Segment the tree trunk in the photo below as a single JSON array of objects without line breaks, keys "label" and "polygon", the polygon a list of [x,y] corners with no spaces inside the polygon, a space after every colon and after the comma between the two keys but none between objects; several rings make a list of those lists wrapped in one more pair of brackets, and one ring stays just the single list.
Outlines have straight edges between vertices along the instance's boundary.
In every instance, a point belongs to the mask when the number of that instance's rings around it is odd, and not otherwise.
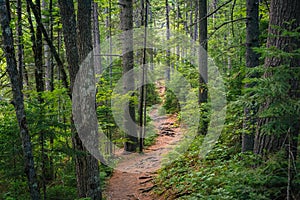
[{"label": "tree trunk", "polygon": [[141,57],[141,61],[140,63],[142,67],[142,70],[140,75],[141,77],[141,83],[140,94],[138,111],[139,115],[139,151],[143,153],[144,143],[145,130],[146,120],[146,94],[147,88],[145,84],[147,78],[146,75],[147,75],[146,68],[146,54],[147,48],[146,50],[147,42],[147,36],[148,16],[148,3],[143,0],[141,0],[141,26],[143,26],[144,30],[144,41],[143,48],[140,53]]},{"label": "tree trunk", "polygon": [[[133,32],[132,34],[133,27],[133,5],[132,0],[118,0],[121,8],[120,17],[121,22],[120,23],[120,27],[123,32],[122,37],[123,44],[122,47],[122,52],[123,58],[122,62],[123,66],[123,74],[125,74],[133,69],[134,65],[133,42]],[[135,127],[131,126],[130,120],[135,121],[135,108],[132,101],[129,102],[129,107],[125,109],[124,125],[126,137],[128,141],[125,142],[124,150],[130,152],[135,152],[137,147],[137,131]],[[134,90],[134,83],[135,85],[134,77],[129,75],[124,78],[123,90],[126,95],[129,92]],[[128,118],[128,114],[131,119],[126,119]]]},{"label": "tree trunk", "polygon": [[[59,2],[60,12],[62,24],[64,39],[66,50],[66,56],[69,67],[70,83],[71,93],[73,90],[73,86],[75,81],[76,75],[79,70],[79,57],[77,45],[76,22],[75,10],[74,5],[72,0],[60,0]],[[78,156],[76,153],[75,158],[76,172],[77,184],[78,198],[82,198],[86,197],[86,178],[84,174],[86,166],[86,158],[80,153]],[[72,142],[74,150],[80,152],[84,151],[83,146],[75,127],[73,119],[71,119]]]},{"label": "tree trunk", "polygon": [[101,51],[100,46],[100,32],[99,27],[98,10],[98,5],[97,3],[93,3],[93,46],[94,60],[94,64],[96,72],[96,74],[101,74],[102,72],[101,62],[100,51]]},{"label": "tree trunk", "polygon": [[[43,60],[43,41],[41,27],[39,27],[43,24],[37,24],[36,35],[35,48],[34,52],[35,64],[36,68],[35,69],[36,87],[37,92],[41,92],[45,91],[44,79]],[[36,8],[38,12],[39,18],[41,18],[41,4],[40,0],[36,0]]]},{"label": "tree trunk", "polygon": [[21,84],[20,75],[17,68],[17,64],[15,56],[15,52],[12,31],[10,27],[10,12],[6,5],[6,3],[4,0],[0,0],[0,18],[2,30],[3,41],[3,49],[5,54],[7,66],[7,70],[9,75],[12,87],[13,97],[13,104],[15,108],[17,118],[20,130],[21,137],[24,156],[25,172],[27,176],[30,193],[32,200],[39,200],[40,197],[34,164],[34,160],[32,150],[31,141],[27,125],[26,114],[25,114],[23,94],[21,88],[22,88]]},{"label": "tree trunk", "polygon": [[[45,72],[45,87],[47,91],[53,91],[53,67],[51,61],[51,55],[49,46],[45,40],[44,43],[44,54]],[[47,22],[48,23],[44,22],[43,25],[45,28],[49,36],[50,35],[52,34],[49,34],[49,28],[51,23],[51,16],[49,17],[45,15],[42,15],[42,19],[46,20]],[[47,3],[46,0],[42,0],[42,9],[49,12],[51,15],[52,11],[53,10],[48,9]],[[51,4],[50,7],[52,6]]]},{"label": "tree trunk", "polygon": [[[200,106],[204,103],[206,103],[208,98],[207,84],[208,78],[208,73],[207,64],[208,60],[207,53],[208,46],[207,41],[207,17],[206,19],[207,11],[207,0],[199,0],[199,19],[204,19],[199,22],[199,40],[200,44],[199,55],[199,93],[198,102]],[[201,122],[202,126],[200,132],[200,134],[205,135],[207,132],[208,127],[208,123],[206,119],[208,117],[206,111],[202,116]]]},{"label": "tree trunk", "polygon": [[198,29],[199,31],[197,20],[198,20],[199,10],[199,4],[198,0],[195,0],[195,17],[194,21],[195,20],[194,24],[195,28],[194,26],[193,40],[196,41],[197,41],[198,37]]},{"label": "tree trunk", "polygon": [[[283,29],[291,31],[296,31],[296,28],[300,26],[300,2],[297,0],[288,0],[284,1],[280,0],[272,0],[270,8],[270,16],[269,27],[268,31],[269,35],[267,41],[267,48],[274,47],[285,52],[290,53],[299,48],[299,41],[294,38],[290,36],[283,36],[282,31]],[[273,120],[275,120],[271,118],[259,118],[258,121],[258,126],[255,137],[254,148],[254,153],[264,155],[267,153],[271,153],[278,152],[283,146],[288,146],[286,138],[288,129],[286,133],[280,132],[269,134],[263,132],[262,126],[267,124]],[[280,65],[289,64],[291,69],[297,67],[299,67],[300,59],[296,58],[291,60],[287,60],[281,57],[267,57],[265,60],[265,68],[275,67],[279,67]],[[293,152],[288,152],[293,154],[296,159],[297,139],[299,132],[299,118],[295,116],[291,116],[289,122],[291,126],[289,130],[293,140]],[[291,84],[291,91],[289,92],[290,98],[295,98],[299,99],[299,79],[300,78],[296,77],[288,82]],[[260,107],[260,110],[264,110],[268,108],[272,102],[269,101],[264,105]],[[266,74],[263,76],[268,77],[272,76],[272,74]],[[276,28],[280,26],[280,29]]]},{"label": "tree trunk", "polygon": [[[63,26],[64,40],[65,42],[67,59],[69,66],[70,80],[71,90],[72,92],[77,72],[79,71],[79,63],[83,61],[86,57],[92,50],[92,42],[91,19],[91,1],[78,1],[78,8],[81,12],[78,13],[78,45],[77,47],[76,20],[74,5],[72,0],[60,0],[59,3],[61,18]],[[80,198],[89,197],[94,200],[102,198],[101,194],[100,185],[99,171],[98,160],[91,156],[86,150],[75,128],[74,122],[72,118],[71,123],[73,138],[72,136],[73,144],[73,148],[78,152],[82,152],[75,155],[76,169],[77,183],[78,195]]]},{"label": "tree trunk", "polygon": [[[170,38],[170,19],[169,15],[170,13],[170,9],[169,5],[168,0],[165,1],[166,11],[166,37],[167,43],[169,42]],[[171,56],[170,51],[170,49],[168,48],[166,51],[166,62],[167,60],[166,67],[166,80],[170,80],[170,71],[171,65],[170,54]],[[169,44],[167,45],[169,46]]]},{"label": "tree trunk", "polygon": [[[259,65],[259,54],[255,53],[253,49],[253,47],[258,47],[259,45],[259,0],[247,0],[247,9],[246,32],[246,67],[251,68],[255,67]],[[255,110],[257,110],[254,108],[245,108],[244,111],[245,115],[244,128],[244,132],[242,138],[242,152],[251,151],[253,151],[254,143],[255,130],[254,127],[255,123],[253,119]],[[250,87],[252,86],[247,84],[245,87]],[[252,110],[252,115],[251,113]]]},{"label": "tree trunk", "polygon": [[23,35],[22,20],[22,2],[21,0],[17,0],[17,18],[18,16],[17,23],[17,33],[18,53],[18,58],[17,67],[19,72],[21,84],[21,89],[23,88],[23,84],[24,66],[24,50],[23,52],[24,47],[22,39],[23,39]]},{"label": "tree trunk", "polygon": [[199,24],[199,41],[202,48],[200,49],[199,62],[199,67],[200,77],[199,81],[200,85],[199,98],[199,103],[203,103],[207,102],[207,88],[206,86],[208,77],[207,60],[207,46],[208,48],[207,41],[207,18],[204,17],[207,15],[207,0],[200,0],[199,3],[199,18],[202,19]]},{"label": "tree trunk", "polygon": [[[31,36],[32,44],[33,44],[32,48],[34,56],[35,68],[35,76],[36,90],[38,94],[39,108],[40,106],[39,113],[39,117],[38,121],[42,126],[44,118],[43,104],[44,100],[42,96],[42,94],[45,90],[44,74],[43,63],[43,40],[41,28],[40,26],[43,24],[37,24],[37,26],[36,30],[34,30],[34,26],[31,18],[31,14],[29,5],[27,5],[28,10],[28,16],[30,24]],[[40,134],[41,162],[41,182],[43,194],[43,198],[45,199],[46,197],[46,159],[47,155],[45,153],[45,136],[44,132],[42,127],[42,129],[39,134]],[[40,0],[36,0],[36,10],[39,18],[41,18],[41,4]]]},{"label": "tree trunk", "polygon": [[[92,0],[78,0],[78,10],[80,11],[77,16],[78,26],[78,31],[79,61],[82,62],[86,59],[87,55],[93,51],[92,32],[92,19],[91,21],[92,13]],[[87,187],[86,195],[93,200],[98,200],[102,198],[100,186],[100,181],[99,164],[97,159],[85,150],[87,154],[86,161],[86,170],[85,172]],[[93,134],[91,131],[90,134],[89,139],[93,141],[98,141],[97,133]],[[86,147],[79,147],[84,149]],[[94,106],[93,104],[88,106]],[[94,144],[97,145],[97,143]]]}]

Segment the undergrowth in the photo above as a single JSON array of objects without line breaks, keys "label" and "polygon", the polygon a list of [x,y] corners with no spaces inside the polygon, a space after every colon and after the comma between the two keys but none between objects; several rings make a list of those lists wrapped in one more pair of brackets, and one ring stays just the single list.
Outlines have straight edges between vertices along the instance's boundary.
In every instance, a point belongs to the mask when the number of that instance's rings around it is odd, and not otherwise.
[{"label": "undergrowth", "polygon": [[[178,158],[161,169],[156,180],[157,188],[155,192],[165,199],[186,199],[190,200],[195,199],[215,200],[219,199],[242,200],[256,200],[279,199],[285,199],[287,183],[287,162],[283,161],[283,154],[279,153],[270,157],[267,162],[259,156],[251,153],[238,153],[236,147],[219,143],[214,148],[203,160],[199,158],[200,147],[203,139],[200,135],[193,143],[185,154]],[[299,188],[300,179],[298,174],[295,178],[293,188]],[[293,195],[295,199],[299,199],[299,192],[294,190]]]}]

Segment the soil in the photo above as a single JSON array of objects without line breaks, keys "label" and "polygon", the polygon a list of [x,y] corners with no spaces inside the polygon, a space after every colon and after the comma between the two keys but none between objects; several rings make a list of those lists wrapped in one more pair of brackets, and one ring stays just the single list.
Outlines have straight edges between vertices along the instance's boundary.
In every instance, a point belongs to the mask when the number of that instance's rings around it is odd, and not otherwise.
[{"label": "soil", "polygon": [[[159,115],[158,108],[154,107],[150,112],[150,116],[158,134],[155,144],[147,148],[142,154],[138,153],[125,154],[121,152],[117,152],[116,154],[120,159],[111,177],[107,182],[105,192],[104,190],[104,195],[107,200],[147,200],[160,199],[151,191],[155,187],[153,180],[157,174],[157,170],[161,168],[163,156],[172,150],[175,145],[180,141],[183,135],[180,130],[176,125],[177,115]],[[165,89],[162,85],[158,85],[158,90],[160,95],[163,96]]]}]

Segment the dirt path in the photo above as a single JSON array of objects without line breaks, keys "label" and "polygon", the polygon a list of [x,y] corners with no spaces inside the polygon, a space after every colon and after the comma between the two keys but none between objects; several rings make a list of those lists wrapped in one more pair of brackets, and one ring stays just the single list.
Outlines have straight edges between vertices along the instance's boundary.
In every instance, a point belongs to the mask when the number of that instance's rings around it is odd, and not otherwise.
[{"label": "dirt path", "polygon": [[[107,200],[150,200],[157,199],[151,193],[153,186],[152,180],[156,174],[156,172],[161,166],[162,157],[171,150],[182,137],[181,131],[176,125],[176,115],[166,115],[160,116],[158,113],[158,108],[153,108],[150,114],[157,132],[158,136],[154,145],[151,146],[145,150],[144,154],[135,153],[124,155],[119,154],[120,161],[117,165],[117,170],[114,171],[112,176],[108,182],[104,193]],[[160,94],[164,93],[164,88],[160,88]]]}]

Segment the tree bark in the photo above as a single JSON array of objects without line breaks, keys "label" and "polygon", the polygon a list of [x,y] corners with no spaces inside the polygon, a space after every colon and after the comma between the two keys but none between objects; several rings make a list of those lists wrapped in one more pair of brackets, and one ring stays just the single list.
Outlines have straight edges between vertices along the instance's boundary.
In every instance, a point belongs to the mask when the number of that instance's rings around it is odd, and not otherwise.
[{"label": "tree bark", "polygon": [[[133,32],[132,34],[133,26],[133,5],[132,0],[118,0],[121,8],[120,17],[121,22],[120,23],[120,27],[123,32],[122,37],[123,44],[122,47],[122,52],[123,58],[122,62],[123,68],[123,74],[125,74],[133,69],[134,65],[133,42]],[[136,150],[138,141],[137,136],[137,131],[135,127],[131,126],[130,120],[135,121],[135,108],[132,101],[129,102],[129,107],[125,109],[124,125],[125,131],[126,140],[124,150],[130,152],[135,152]],[[135,82],[134,77],[129,75],[124,78],[123,90],[126,95],[129,92],[134,90],[134,86]],[[132,119],[127,119],[129,117]]]},{"label": "tree bark", "polygon": [[[207,13],[207,0],[199,0],[199,17],[200,19],[204,18],[199,23],[199,40],[200,44],[199,55],[199,93],[198,102],[200,106],[204,103],[206,103],[208,98],[207,84],[208,78],[208,72],[207,65],[208,61],[207,52],[208,46],[207,42],[208,38],[207,37],[207,17],[206,19]],[[201,122],[202,126],[200,132],[200,134],[205,135],[207,132],[208,127],[208,123],[206,119],[208,117],[207,114],[203,114],[202,117]]]},{"label": "tree bark", "polygon": [[100,45],[100,32],[99,27],[98,10],[98,5],[97,3],[93,3],[93,47],[94,59],[94,63],[95,69],[97,74],[101,74],[102,72],[101,61],[101,57],[99,56],[101,52]]},{"label": "tree bark", "polygon": [[[77,26],[76,21],[75,10],[74,5],[72,0],[60,0],[59,3],[61,19],[63,27],[64,43],[65,41],[67,61],[69,65],[70,83],[71,93],[73,90],[73,86],[75,81],[76,75],[79,70],[79,53],[78,53],[76,28]],[[86,157],[80,153],[80,155],[75,154],[76,176],[77,180],[77,184],[78,198],[82,198],[86,197],[86,179],[85,175],[86,167]],[[73,119],[71,119],[72,142],[74,150],[80,152],[84,151],[83,145],[75,128]]]},{"label": "tree bark", "polygon": [[[259,54],[255,52],[254,53],[253,47],[258,47],[259,45],[259,0],[247,0],[247,8],[246,31],[246,67],[251,68],[255,67],[259,65]],[[244,132],[242,138],[242,152],[251,151],[253,151],[254,143],[255,130],[254,127],[255,123],[253,119],[255,114],[250,111],[255,112],[256,108],[245,108],[244,111],[245,115],[244,128]],[[248,84],[244,86],[247,88],[252,86]]]},{"label": "tree bark", "polygon": [[[170,9],[169,5],[168,0],[165,1],[166,13],[166,37],[167,43],[169,42],[170,38],[170,16],[169,18],[170,13]],[[166,51],[166,79],[169,80],[170,80],[171,61],[170,58],[170,51],[169,47]],[[167,45],[169,45],[168,43]]]},{"label": "tree bark", "polygon": [[[32,48],[34,57],[35,67],[35,75],[36,91],[38,94],[39,108],[40,106],[39,113],[39,117],[38,121],[40,125],[41,124],[43,123],[44,116],[43,118],[44,113],[42,103],[43,105],[44,100],[42,96],[42,94],[45,90],[44,74],[43,65],[43,41],[41,28],[41,24],[38,24],[36,30],[34,28],[33,22],[31,16],[30,7],[27,3],[28,20],[30,25],[31,38],[32,42]],[[46,163],[45,144],[45,135],[42,129],[39,133],[40,137],[41,165],[41,182],[43,194],[43,197],[45,200],[46,196]],[[38,17],[41,18],[41,4],[40,0],[36,0],[36,9]]]},{"label": "tree bark", "polygon": [[[92,19],[91,21],[92,13],[92,0],[78,0],[78,10],[81,11],[77,13],[78,29],[78,33],[79,61],[82,62],[85,60],[89,53],[93,53],[92,30]],[[87,155],[86,160],[86,169],[85,173],[87,186],[86,196],[91,198],[93,200],[98,200],[102,198],[100,186],[100,181],[99,164],[97,159],[85,150]],[[96,133],[89,132],[90,136],[88,137],[92,144],[97,145],[98,138]],[[93,104],[88,106],[94,106]],[[85,147],[82,148],[85,149]]]},{"label": "tree bark", "polygon": [[[22,19],[22,2],[21,0],[17,0],[17,18],[18,16],[17,23],[17,33],[18,53],[18,60],[17,64],[19,66],[17,67],[19,72],[21,83],[21,90],[23,87],[23,83],[24,67],[24,53],[23,36]],[[29,81],[25,82],[28,83],[28,82]]]},{"label": "tree bark", "polygon": [[[60,0],[59,2],[60,12],[62,24],[64,39],[66,50],[66,56],[69,68],[70,83],[71,93],[72,94],[74,82],[75,82],[76,75],[79,70],[79,57],[77,45],[76,22],[75,10],[74,5],[72,0]],[[77,184],[78,198],[82,198],[86,197],[86,178],[84,174],[86,167],[86,160],[85,155],[77,155],[76,153],[75,158],[76,172]],[[82,142],[79,137],[74,124],[73,118],[71,118],[71,122],[72,140],[74,150],[80,152],[84,151]]]},{"label": "tree bark", "polygon": [[[282,31],[283,29],[291,31],[296,31],[296,28],[300,26],[300,2],[297,0],[288,0],[284,1],[280,0],[272,0],[270,8],[270,18],[268,31],[269,35],[267,39],[267,48],[274,47],[285,52],[290,53],[299,48],[299,39],[296,39],[290,36],[283,36]],[[277,152],[284,146],[288,146],[288,141],[286,140],[287,132],[276,133],[268,134],[263,132],[262,126],[267,124],[273,120],[275,120],[271,118],[259,118],[258,121],[258,126],[255,137],[254,148],[254,153],[262,155]],[[279,67],[281,65],[285,65],[289,64],[291,69],[299,66],[300,60],[299,58],[295,58],[291,60],[288,60],[281,57],[267,57],[265,60],[265,68],[275,67]],[[289,130],[293,140],[293,151],[288,153],[293,153],[294,158],[296,158],[297,140],[299,132],[299,118],[296,116],[291,116],[290,122],[289,122],[291,126]],[[289,93],[290,98],[295,98],[299,99],[299,78],[295,77],[294,79],[290,80],[291,87],[291,91]],[[260,110],[264,110],[268,108],[272,102],[270,101],[264,105],[260,107]],[[268,77],[272,76],[272,74],[265,74],[264,77]]]},{"label": "tree bark", "polygon": [[[78,39],[76,33],[77,29],[77,25],[74,5],[72,0],[60,0],[59,3],[61,18],[63,26],[64,40],[65,41],[67,60],[69,65],[70,81],[71,91],[72,93],[76,76],[79,69],[79,63],[83,61],[92,49],[91,12],[91,1],[79,1],[78,4],[80,12],[78,14]],[[75,158],[76,166],[76,171],[78,195],[80,198],[89,197],[94,200],[102,198],[101,194],[99,172],[98,160],[91,156],[86,150],[75,128],[73,117],[71,120],[73,148],[78,152],[82,152],[80,154],[76,154]]]},{"label": "tree bark", "polygon": [[[199,39],[200,45],[202,48],[200,49],[199,62],[199,67],[200,77],[199,81],[200,85],[199,98],[199,103],[202,103],[207,102],[207,90],[206,86],[208,77],[207,62],[207,47],[208,49],[207,40],[207,18],[204,19],[199,22]],[[200,19],[206,16],[207,14],[207,0],[200,0],[199,3],[199,17]]]},{"label": "tree bark", "polygon": [[[51,55],[49,46],[45,40],[43,45],[44,47],[44,54],[45,72],[45,87],[47,91],[53,91],[53,66],[51,60]],[[46,20],[48,22],[43,22],[43,26],[44,26],[49,36],[50,35],[52,34],[49,31],[49,29],[51,25],[51,16],[42,15],[42,19]],[[42,0],[42,9],[49,12],[51,15],[53,11],[48,8],[46,0]],[[51,3],[53,2],[49,2],[50,6],[49,5],[50,9],[52,7]]]},{"label": "tree bark", "polygon": [[31,141],[28,129],[25,111],[24,106],[24,99],[23,94],[21,88],[22,88],[21,84],[20,75],[17,68],[17,64],[15,56],[14,42],[13,37],[12,30],[10,27],[10,12],[8,9],[4,0],[0,0],[0,20],[2,29],[3,43],[3,49],[5,54],[7,66],[7,70],[9,75],[12,87],[13,97],[13,104],[15,108],[18,123],[20,130],[20,134],[22,142],[24,160],[25,168],[25,172],[27,176],[30,193],[32,200],[39,200],[40,196],[39,191],[34,164]]}]

